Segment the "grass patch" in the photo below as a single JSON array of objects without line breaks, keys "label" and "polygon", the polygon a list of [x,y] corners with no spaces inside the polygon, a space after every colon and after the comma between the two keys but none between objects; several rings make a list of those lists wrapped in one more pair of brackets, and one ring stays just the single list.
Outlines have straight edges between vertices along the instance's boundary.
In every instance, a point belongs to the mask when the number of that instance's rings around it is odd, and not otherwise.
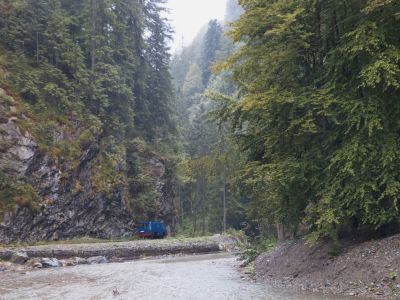
[{"label": "grass patch", "polygon": [[29,207],[32,209],[36,209],[40,198],[36,191],[30,184],[22,182],[17,182],[12,178],[8,177],[7,175],[0,171],[0,220],[2,217],[4,212],[13,210],[16,205],[24,207]]}]

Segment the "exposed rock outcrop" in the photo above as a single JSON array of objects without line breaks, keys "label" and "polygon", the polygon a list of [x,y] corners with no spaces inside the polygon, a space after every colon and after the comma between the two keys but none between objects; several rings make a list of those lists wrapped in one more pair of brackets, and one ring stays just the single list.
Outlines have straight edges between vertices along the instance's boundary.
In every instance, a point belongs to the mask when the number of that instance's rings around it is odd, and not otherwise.
[{"label": "exposed rock outcrop", "polygon": [[[0,172],[5,174],[15,182],[20,182],[31,186],[39,196],[39,200],[29,204],[15,203],[12,209],[4,210],[0,219],[0,242],[8,242],[68,239],[84,236],[106,238],[131,236],[134,231],[134,217],[131,212],[128,204],[126,186],[122,185],[113,187],[108,194],[95,188],[93,182],[96,171],[96,159],[100,154],[100,136],[94,136],[82,149],[76,166],[71,166],[71,161],[59,156],[55,157],[40,149],[35,139],[27,130],[23,131],[17,122],[26,117],[17,113],[16,101],[7,95],[4,90],[0,88],[0,96],[4,99],[0,103]],[[150,170],[154,180],[158,197],[154,201],[160,205],[160,218],[165,221],[171,232],[175,231],[175,222],[172,183],[167,175],[168,169],[163,160],[154,156],[150,158],[144,158],[149,168],[155,168]],[[57,140],[63,140],[67,143],[72,139],[76,138],[72,133],[69,138],[66,134],[54,133]],[[5,202],[10,199],[0,199]]]},{"label": "exposed rock outcrop", "polygon": [[6,94],[4,90],[0,88],[0,108],[0,170],[14,176],[19,177],[24,176],[27,169],[31,163],[36,151],[37,146],[29,132],[22,133],[17,123],[18,119],[17,117],[13,116],[16,112],[16,101]]},{"label": "exposed rock outcrop", "polygon": [[163,159],[159,157],[154,156],[150,158],[142,158],[145,162],[152,178],[154,179],[155,189],[155,206],[158,208],[156,214],[156,219],[163,220],[166,224],[168,233],[170,234],[175,232],[176,225],[177,221],[176,217],[177,215],[176,209],[174,201],[174,193],[172,188],[173,186],[171,170]]},{"label": "exposed rock outcrop", "polygon": [[[127,236],[133,234],[133,220],[124,202],[123,189],[116,190],[109,198],[92,190],[90,179],[90,167],[89,163],[97,154],[98,150],[95,145],[87,149],[80,159],[78,171],[70,174],[62,172],[63,165],[58,165],[47,156],[36,152],[33,157],[25,161],[25,178],[37,191],[43,201],[39,203],[37,208],[16,206],[14,211],[5,218],[0,229],[0,241],[6,242],[68,239],[80,236],[92,236],[104,238]],[[77,180],[83,183],[82,192],[75,194],[73,190],[73,183]]]}]

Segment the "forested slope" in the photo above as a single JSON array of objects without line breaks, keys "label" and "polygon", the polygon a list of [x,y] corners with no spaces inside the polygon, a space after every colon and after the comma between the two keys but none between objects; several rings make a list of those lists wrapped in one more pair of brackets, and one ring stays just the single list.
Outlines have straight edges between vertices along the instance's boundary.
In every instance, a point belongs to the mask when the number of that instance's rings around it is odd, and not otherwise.
[{"label": "forested slope", "polygon": [[398,230],[400,181],[399,165],[400,137],[399,133],[400,63],[399,37],[400,9],[398,1],[284,1],[244,1],[239,1],[244,13],[234,0],[227,3],[234,17],[226,19],[235,22],[221,24],[212,20],[191,46],[183,49],[172,61],[172,70],[179,95],[186,147],[186,156],[181,165],[181,209],[183,213],[183,225],[194,232],[200,228],[202,232],[222,230],[224,210],[227,214],[228,226],[242,228],[283,239],[294,235],[307,233],[311,242],[327,236],[335,240],[342,236],[359,233],[384,235]]},{"label": "forested slope", "polygon": [[400,5],[398,1],[308,1],[253,1],[241,0],[245,12],[239,20],[234,22],[229,34],[235,42],[243,45],[229,59],[219,65],[219,70],[230,71],[241,100],[225,98],[219,111],[220,120],[229,122],[233,137],[246,157],[246,163],[240,174],[251,201],[249,211],[252,218],[262,224],[277,225],[279,237],[295,233],[300,229],[309,233],[311,242],[326,236],[335,239],[353,232],[374,232],[382,235],[398,229],[399,215],[400,173],[399,163],[400,151],[399,103],[400,95]]},{"label": "forested slope", "polygon": [[184,232],[194,234],[203,234],[207,232],[220,232],[229,227],[240,229],[244,228],[245,214],[243,203],[248,200],[239,193],[239,186],[235,179],[241,163],[240,154],[237,147],[232,142],[224,125],[220,126],[213,118],[211,114],[217,107],[211,94],[217,92],[235,95],[236,91],[230,81],[228,72],[216,75],[211,72],[216,62],[227,58],[237,47],[225,33],[230,22],[237,19],[243,11],[236,0],[227,1],[225,21],[210,20],[200,32],[192,44],[180,50],[173,58],[171,64],[171,72],[175,83],[179,121],[179,126],[183,144],[181,159],[178,172],[179,180],[180,225]]},{"label": "forested slope", "polygon": [[175,146],[173,142],[176,131],[172,109],[172,87],[169,72],[169,57],[167,45],[170,30],[163,16],[163,0],[136,1],[120,0],[48,1],[0,1],[0,219],[0,241],[70,238],[84,235],[100,237],[124,236],[132,234],[134,221],[150,218],[165,220],[171,231],[175,231],[175,212],[173,191]]}]

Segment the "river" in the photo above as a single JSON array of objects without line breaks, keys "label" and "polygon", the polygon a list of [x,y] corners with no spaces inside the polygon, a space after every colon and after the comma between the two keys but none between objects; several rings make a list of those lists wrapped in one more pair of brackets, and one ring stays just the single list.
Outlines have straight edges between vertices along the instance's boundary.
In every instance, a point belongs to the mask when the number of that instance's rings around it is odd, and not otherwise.
[{"label": "river", "polygon": [[72,267],[39,270],[25,273],[11,272],[0,273],[0,299],[125,299],[190,299],[197,300],[228,299],[232,300],[237,299],[296,300],[315,300],[319,299],[332,300],[342,300],[350,298],[307,294],[302,294],[289,290],[275,289],[242,277],[241,273],[237,271],[237,262],[234,256],[225,254],[204,255],[169,258],[140,260],[128,262],[97,265],[83,265]]}]

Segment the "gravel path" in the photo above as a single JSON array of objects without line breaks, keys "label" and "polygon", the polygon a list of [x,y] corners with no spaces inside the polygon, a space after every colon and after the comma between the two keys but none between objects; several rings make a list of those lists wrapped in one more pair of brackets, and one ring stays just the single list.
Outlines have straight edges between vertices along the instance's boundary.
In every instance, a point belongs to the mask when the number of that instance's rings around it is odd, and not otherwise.
[{"label": "gravel path", "polygon": [[4,248],[0,248],[0,260],[10,260],[13,254],[19,251],[24,251],[30,258],[51,257],[62,259],[74,257],[81,257],[85,258],[97,256],[104,256],[109,258],[114,257],[129,259],[137,258],[143,256],[153,256],[182,253],[186,254],[197,253],[208,253],[221,251],[233,247],[236,243],[236,239],[226,236],[217,235],[212,237],[200,238],[170,239],[158,240],[139,240],[123,242],[110,242],[82,244],[55,244],[35,246]]}]

